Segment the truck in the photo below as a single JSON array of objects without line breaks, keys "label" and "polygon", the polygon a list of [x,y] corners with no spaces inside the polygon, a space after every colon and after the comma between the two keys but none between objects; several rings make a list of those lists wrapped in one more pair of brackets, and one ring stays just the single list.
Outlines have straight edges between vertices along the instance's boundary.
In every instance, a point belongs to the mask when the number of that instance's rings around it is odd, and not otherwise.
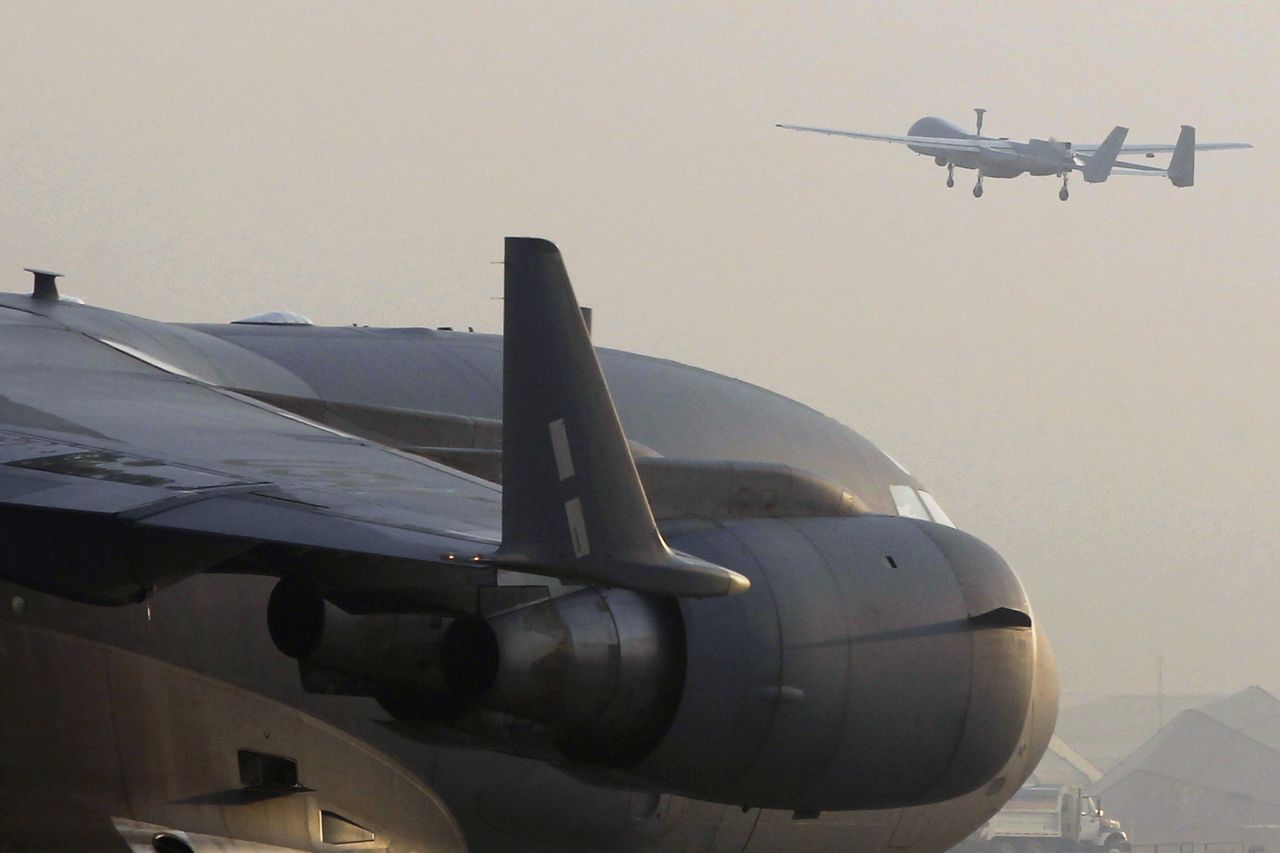
[{"label": "truck", "polygon": [[1105,816],[1100,797],[1084,794],[1079,786],[1029,786],[1020,789],[1002,809],[976,833],[976,848],[983,853],[1131,853],[1129,839],[1116,820]]}]

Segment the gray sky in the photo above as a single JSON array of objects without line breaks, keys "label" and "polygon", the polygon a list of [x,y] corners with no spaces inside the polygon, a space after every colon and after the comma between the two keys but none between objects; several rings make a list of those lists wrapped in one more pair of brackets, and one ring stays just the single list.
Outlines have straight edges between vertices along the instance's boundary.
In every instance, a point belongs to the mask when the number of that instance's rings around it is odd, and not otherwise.
[{"label": "gray sky", "polygon": [[[0,290],[26,290],[22,266],[43,265],[69,274],[63,289],[97,304],[165,319],[220,321],[282,307],[331,324],[500,326],[500,240],[509,233],[547,236],[560,244],[583,302],[596,308],[597,342],[694,363],[785,392],[862,431],[921,476],[960,523],[997,546],[1019,572],[1060,656],[1066,691],[1109,693],[1154,690],[1156,654],[1164,653],[1166,688],[1182,692],[1230,691],[1254,683],[1280,690],[1280,390],[1280,262],[1275,141],[1280,135],[1280,3],[696,4],[0,3]],[[1173,142],[1180,123],[1196,124],[1201,141],[1248,140],[1258,149],[1200,155],[1195,189],[1137,177],[1077,187],[1062,205],[1054,178],[989,181],[982,201],[971,198],[972,172],[947,191],[944,171],[900,148],[775,130],[776,121],[899,133],[927,113],[970,124],[973,106],[987,106],[989,134],[1098,142],[1115,123],[1131,127],[1130,141]]]}]

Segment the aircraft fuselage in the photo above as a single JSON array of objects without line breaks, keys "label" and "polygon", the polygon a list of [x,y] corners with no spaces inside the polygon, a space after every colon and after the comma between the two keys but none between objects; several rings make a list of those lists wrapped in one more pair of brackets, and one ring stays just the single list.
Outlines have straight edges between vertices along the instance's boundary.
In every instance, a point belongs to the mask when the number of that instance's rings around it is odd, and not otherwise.
[{"label": "aircraft fuselage", "polygon": [[913,123],[907,135],[1006,142],[1009,148],[976,152],[957,151],[917,144],[908,144],[909,148],[916,153],[932,157],[938,165],[979,171],[985,177],[1007,179],[1026,174],[1038,176],[1059,176],[1073,167],[1069,143],[1062,143],[1052,140],[1031,140],[1026,143],[975,135],[944,119],[933,117],[925,117]]},{"label": "aircraft fuselage", "polygon": [[[666,704],[661,742],[628,764],[604,765],[585,742],[543,761],[526,748],[537,727],[505,721],[490,733],[459,729],[405,709],[374,685],[286,657],[269,630],[273,545],[255,551],[257,564],[195,565],[131,603],[95,604],[59,591],[95,585],[117,540],[95,540],[68,508],[85,489],[140,489],[180,474],[206,483],[207,471],[75,447],[102,441],[108,414],[133,427],[116,437],[179,456],[206,447],[207,434],[173,435],[174,411],[92,397],[104,388],[176,390],[192,401],[255,398],[252,416],[285,433],[304,418],[308,444],[329,456],[271,457],[270,475],[303,478],[312,507],[325,484],[352,475],[333,460],[368,444],[401,449],[435,442],[441,422],[468,438],[453,448],[483,454],[480,439],[502,415],[503,339],[432,330],[162,324],[91,307],[0,295],[2,463],[14,474],[0,501],[0,540],[6,549],[0,607],[0,731],[5,749],[0,778],[11,808],[0,822],[0,848],[146,850],[171,827],[197,853],[241,838],[276,845],[262,850],[325,850],[339,838],[392,850],[560,851],[565,849],[707,853],[851,850],[940,853],[990,817],[1030,774],[1048,744],[1056,717],[1057,685],[1053,656],[1013,573],[990,548],[948,524],[914,478],[859,434],[791,400],[736,380],[663,360],[610,350],[597,351],[634,452],[688,462],[667,472],[694,484],[699,465],[740,459],[726,501],[689,509],[688,497],[652,495],[663,536],[685,553],[743,569],[753,589],[724,599],[647,601],[679,616],[683,650],[668,671],[684,681],[680,701]],[[847,488],[856,512],[794,512],[780,495],[752,494],[751,463],[819,472]],[[245,429],[235,441],[213,442],[212,468],[251,466],[269,449]],[[620,636],[634,624],[617,603],[587,587],[588,615],[611,611]],[[357,650],[390,671],[406,664],[385,651],[394,631]],[[49,556],[31,542],[66,551],[58,582],[32,568]],[[546,633],[567,625],[544,608],[514,628]],[[509,572],[505,591],[516,595],[537,579]],[[523,713],[530,694],[511,689],[501,700]],[[528,718],[591,717],[590,709],[546,715],[541,705]],[[219,480],[212,488],[232,500],[245,486]],[[297,568],[305,576],[323,565],[321,548]],[[551,688],[570,675],[552,654]],[[143,564],[123,560],[120,588]],[[881,774],[850,773],[861,762],[875,763]],[[591,697],[595,681],[567,694]],[[360,511],[354,502],[330,518]]]}]

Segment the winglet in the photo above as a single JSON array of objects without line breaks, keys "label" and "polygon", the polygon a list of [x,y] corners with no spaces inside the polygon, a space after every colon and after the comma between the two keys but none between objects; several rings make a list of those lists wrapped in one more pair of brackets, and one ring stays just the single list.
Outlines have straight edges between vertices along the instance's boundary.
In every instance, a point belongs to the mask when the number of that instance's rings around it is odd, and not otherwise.
[{"label": "winglet", "polygon": [[1187,125],[1182,125],[1180,134],[1168,168],[1168,175],[1171,183],[1176,187],[1189,187],[1194,185],[1195,127]]},{"label": "winglet", "polygon": [[1110,175],[1128,132],[1128,128],[1121,126],[1116,126],[1108,135],[1104,141],[1085,163],[1082,169],[1084,180],[1089,183],[1098,183],[1106,181]]},{"label": "winglet", "polygon": [[508,237],[505,250],[502,545],[492,559],[499,563],[539,573],[642,591],[683,596],[717,596],[746,590],[750,582],[738,573],[671,550],[658,531],[558,248],[546,240]]}]

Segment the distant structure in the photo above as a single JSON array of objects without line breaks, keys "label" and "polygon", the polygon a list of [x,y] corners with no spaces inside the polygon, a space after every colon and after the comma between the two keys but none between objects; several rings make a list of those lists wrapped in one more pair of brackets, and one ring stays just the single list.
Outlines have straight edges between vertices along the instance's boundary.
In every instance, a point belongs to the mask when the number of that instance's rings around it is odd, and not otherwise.
[{"label": "distant structure", "polygon": [[1051,740],[1048,749],[1030,778],[1026,784],[1040,786],[1051,786],[1074,785],[1089,791],[1104,774],[1091,762],[1059,737],[1055,735]]},{"label": "distant structure", "polygon": [[1172,718],[1183,711],[1205,705],[1224,697],[1211,694],[1170,694],[1109,695],[1086,699],[1064,698],[1056,729],[1056,735],[1105,774],[1132,754]]},{"label": "distant structure", "polygon": [[1259,845],[1271,853],[1280,852],[1280,700],[1257,686],[1177,715],[1133,753],[1106,773],[1092,789],[1103,797],[1107,813],[1121,820],[1136,845],[1164,842],[1239,843],[1243,851]]}]

